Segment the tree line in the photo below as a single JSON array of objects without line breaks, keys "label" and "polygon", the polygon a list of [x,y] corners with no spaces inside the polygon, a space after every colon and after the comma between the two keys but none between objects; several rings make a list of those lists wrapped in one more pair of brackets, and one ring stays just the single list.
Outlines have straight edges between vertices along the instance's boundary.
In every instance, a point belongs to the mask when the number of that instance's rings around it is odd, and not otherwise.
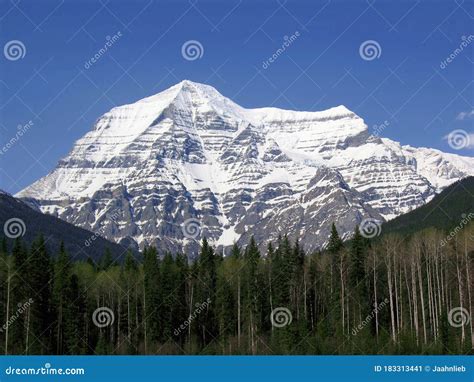
[{"label": "tree line", "polygon": [[161,253],[154,247],[145,248],[138,258],[129,251],[120,263],[114,262],[110,252],[106,252],[97,264],[91,260],[72,262],[62,244],[55,255],[48,253],[44,238],[40,236],[29,248],[17,238],[10,250],[5,239],[0,247],[0,326],[0,351],[4,354],[464,354],[473,352],[474,340],[472,316],[473,298],[474,224],[470,224],[446,242],[446,232],[430,229],[407,236],[390,234],[374,239],[363,238],[357,226],[350,241],[343,243],[334,224],[326,250],[309,254],[296,242],[283,235],[262,253],[253,237],[243,249],[235,243],[229,256],[223,257],[203,238],[199,258],[191,263],[184,254]]}]

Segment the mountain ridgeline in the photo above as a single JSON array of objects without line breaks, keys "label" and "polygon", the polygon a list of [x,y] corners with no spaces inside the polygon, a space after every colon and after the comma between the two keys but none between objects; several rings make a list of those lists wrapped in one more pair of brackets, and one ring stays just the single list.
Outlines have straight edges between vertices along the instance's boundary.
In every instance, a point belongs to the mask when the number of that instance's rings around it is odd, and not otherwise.
[{"label": "mountain ridgeline", "polygon": [[[150,245],[175,253],[182,252],[197,255],[203,236],[220,251],[230,251],[232,244],[246,245],[253,235],[264,252],[265,242],[277,240],[279,234],[287,234],[293,241],[299,239],[307,250],[314,251],[326,245],[332,222],[336,222],[342,238],[349,237],[357,224],[366,219],[389,220],[423,205],[444,188],[462,178],[474,174],[474,158],[460,156],[426,148],[414,148],[371,134],[363,119],[345,107],[339,106],[316,112],[291,111],[274,108],[245,109],[209,86],[189,81],[183,81],[168,89],[134,103],[114,108],[99,118],[91,130],[75,143],[69,155],[61,160],[52,172],[15,195],[35,205],[41,210],[87,230],[100,233],[110,241],[134,243],[142,249]],[[187,234],[190,223],[195,230],[192,235]]]},{"label": "mountain ridgeline", "polygon": [[423,229],[433,227],[447,232],[457,226],[462,225],[463,220],[469,221],[474,220],[474,177],[467,177],[452,184],[437,195],[427,204],[387,222],[382,225],[382,233],[395,233],[408,234],[419,231]]},{"label": "mountain ridgeline", "polygon": [[[13,248],[13,243],[15,238],[20,237],[28,247],[41,235],[43,235],[46,247],[51,253],[55,253],[60,246],[61,242],[64,242],[65,248],[70,255],[72,260],[85,260],[89,258],[97,261],[103,256],[106,251],[110,251],[111,256],[116,259],[124,258],[127,250],[127,246],[108,241],[101,236],[99,232],[91,232],[75,226],[60,219],[33,209],[28,205],[6,193],[0,191],[0,226],[3,230],[1,233],[7,241],[7,247]],[[135,253],[137,248],[131,248]]]}]

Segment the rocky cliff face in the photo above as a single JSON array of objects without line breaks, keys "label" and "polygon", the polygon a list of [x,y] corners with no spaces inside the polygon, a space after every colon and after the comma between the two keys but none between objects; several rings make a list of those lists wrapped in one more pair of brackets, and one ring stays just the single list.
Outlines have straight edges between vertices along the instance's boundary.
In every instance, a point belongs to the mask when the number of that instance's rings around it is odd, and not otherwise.
[{"label": "rocky cliff face", "polygon": [[139,246],[156,245],[162,250],[196,252],[199,240],[205,235],[214,244],[224,249],[235,241],[245,243],[252,234],[260,241],[273,239],[280,233],[301,239],[306,249],[315,250],[324,245],[329,235],[330,224],[334,221],[342,234],[349,235],[357,224],[367,217],[381,220],[390,219],[426,203],[438,190],[467,175],[474,175],[474,158],[466,158],[429,149],[417,149],[370,135],[362,119],[343,106],[319,112],[298,112],[272,108],[244,109],[209,86],[188,81],[184,81],[164,91],[132,104],[114,108],[99,119],[92,130],[76,142],[70,154],[60,162],[54,171],[17,194],[46,213],[52,214],[78,226],[94,231],[100,230],[106,238],[119,242],[134,240]]}]

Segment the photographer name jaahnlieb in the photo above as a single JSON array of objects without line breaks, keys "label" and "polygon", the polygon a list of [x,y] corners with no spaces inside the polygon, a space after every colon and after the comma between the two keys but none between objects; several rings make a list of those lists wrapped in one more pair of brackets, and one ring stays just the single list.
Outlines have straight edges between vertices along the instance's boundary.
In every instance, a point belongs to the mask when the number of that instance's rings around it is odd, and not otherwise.
[{"label": "photographer name jaahnlieb", "polygon": [[466,372],[466,367],[463,365],[453,365],[451,366],[445,365],[443,366],[435,366],[432,368],[432,372],[449,373],[457,372],[458,373],[462,373]]}]

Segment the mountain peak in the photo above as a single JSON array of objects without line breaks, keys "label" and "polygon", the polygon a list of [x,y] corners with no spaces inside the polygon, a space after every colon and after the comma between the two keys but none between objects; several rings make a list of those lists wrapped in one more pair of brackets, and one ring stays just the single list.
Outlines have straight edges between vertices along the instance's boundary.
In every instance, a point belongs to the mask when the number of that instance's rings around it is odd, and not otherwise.
[{"label": "mountain peak", "polygon": [[295,111],[270,107],[250,109],[244,108],[221,94],[211,86],[186,79],[161,92],[134,103],[115,108],[98,119],[94,129],[78,140],[70,154],[62,160],[54,171],[19,193],[19,197],[34,199],[41,211],[50,213],[90,230],[101,230],[107,238],[120,242],[123,238],[132,237],[141,247],[152,244],[173,251],[180,251],[189,245],[197,245],[197,241],[184,237],[180,225],[194,219],[200,221],[202,232],[211,242],[226,245],[238,240],[247,242],[251,233],[261,241],[273,239],[268,235],[277,229],[295,238],[299,237],[307,248],[315,249],[324,244],[323,240],[329,235],[330,223],[337,220],[341,235],[350,234],[362,218],[390,219],[425,203],[434,196],[435,191],[467,175],[474,175],[474,158],[462,158],[442,153],[434,155],[432,150],[406,148],[387,140],[371,138],[364,121],[343,105],[320,111]]}]

